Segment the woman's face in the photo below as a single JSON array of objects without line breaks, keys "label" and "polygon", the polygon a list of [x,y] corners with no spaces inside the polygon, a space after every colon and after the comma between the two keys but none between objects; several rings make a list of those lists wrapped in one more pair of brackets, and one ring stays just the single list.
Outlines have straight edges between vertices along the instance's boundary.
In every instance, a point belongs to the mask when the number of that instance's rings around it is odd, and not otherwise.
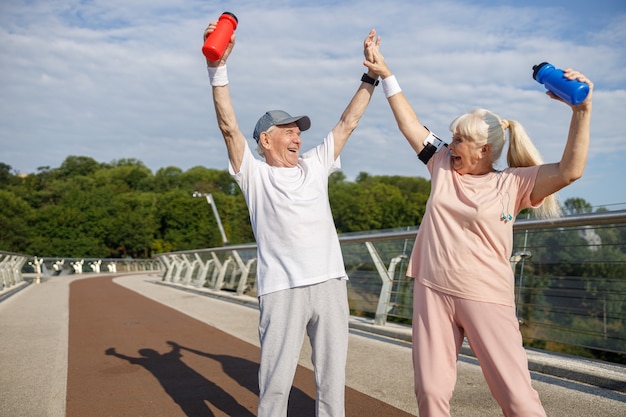
[{"label": "woman's face", "polygon": [[454,170],[461,175],[469,174],[474,175],[479,175],[484,174],[493,170],[489,159],[489,145],[478,145],[471,139],[455,134],[451,142],[448,147],[452,161],[452,165]]}]

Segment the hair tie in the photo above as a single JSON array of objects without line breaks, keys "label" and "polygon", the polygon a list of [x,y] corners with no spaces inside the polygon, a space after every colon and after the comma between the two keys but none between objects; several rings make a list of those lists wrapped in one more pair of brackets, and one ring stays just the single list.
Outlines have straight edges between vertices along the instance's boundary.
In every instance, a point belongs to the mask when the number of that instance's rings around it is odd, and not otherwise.
[{"label": "hair tie", "polygon": [[503,129],[504,130],[508,129],[510,125],[508,120],[502,120],[501,123],[501,125]]}]

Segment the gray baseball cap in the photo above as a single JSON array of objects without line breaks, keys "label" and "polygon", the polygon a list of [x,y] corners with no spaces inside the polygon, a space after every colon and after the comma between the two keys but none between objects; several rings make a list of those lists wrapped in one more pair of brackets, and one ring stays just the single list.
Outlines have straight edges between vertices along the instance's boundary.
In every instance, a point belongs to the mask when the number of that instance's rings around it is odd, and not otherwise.
[{"label": "gray baseball cap", "polygon": [[253,136],[257,143],[258,143],[261,133],[267,131],[270,127],[284,125],[292,123],[296,123],[301,132],[309,129],[311,124],[310,120],[308,116],[299,116],[293,117],[286,112],[281,110],[273,110],[265,113],[257,122],[254,131]]}]

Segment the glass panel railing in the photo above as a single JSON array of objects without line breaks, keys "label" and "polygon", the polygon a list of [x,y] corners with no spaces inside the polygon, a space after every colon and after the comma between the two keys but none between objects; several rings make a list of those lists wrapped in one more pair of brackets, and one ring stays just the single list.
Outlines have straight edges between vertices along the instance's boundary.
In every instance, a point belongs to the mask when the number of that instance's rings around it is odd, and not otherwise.
[{"label": "glass panel railing", "polygon": [[[626,210],[570,216],[555,220],[541,220],[537,219],[517,220],[514,226],[514,249],[510,260],[516,279],[516,308],[525,341],[535,347],[546,348],[555,343],[626,354],[626,232]],[[349,299],[352,315],[374,317],[376,324],[383,325],[388,321],[411,323],[413,280],[405,277],[408,258],[418,229],[406,229],[340,235],[346,269],[349,276]],[[256,244],[249,244],[156,255],[163,265],[167,265],[162,279],[167,282],[225,290],[255,296],[255,268]]]}]

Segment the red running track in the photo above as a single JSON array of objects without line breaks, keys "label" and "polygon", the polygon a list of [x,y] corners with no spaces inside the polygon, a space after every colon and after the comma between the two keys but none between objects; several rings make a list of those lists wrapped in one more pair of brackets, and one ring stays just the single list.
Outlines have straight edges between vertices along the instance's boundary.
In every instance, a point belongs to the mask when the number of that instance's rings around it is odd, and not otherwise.
[{"label": "red running track", "polygon": [[[258,397],[257,379],[259,348],[114,283],[110,275],[74,281],[70,286],[70,301],[67,398],[66,417],[112,417],[243,416],[255,416]],[[299,366],[296,373],[290,399],[289,416],[300,417],[314,416],[315,389],[313,371]],[[355,390],[346,387],[346,417],[412,416],[412,415]]]}]

